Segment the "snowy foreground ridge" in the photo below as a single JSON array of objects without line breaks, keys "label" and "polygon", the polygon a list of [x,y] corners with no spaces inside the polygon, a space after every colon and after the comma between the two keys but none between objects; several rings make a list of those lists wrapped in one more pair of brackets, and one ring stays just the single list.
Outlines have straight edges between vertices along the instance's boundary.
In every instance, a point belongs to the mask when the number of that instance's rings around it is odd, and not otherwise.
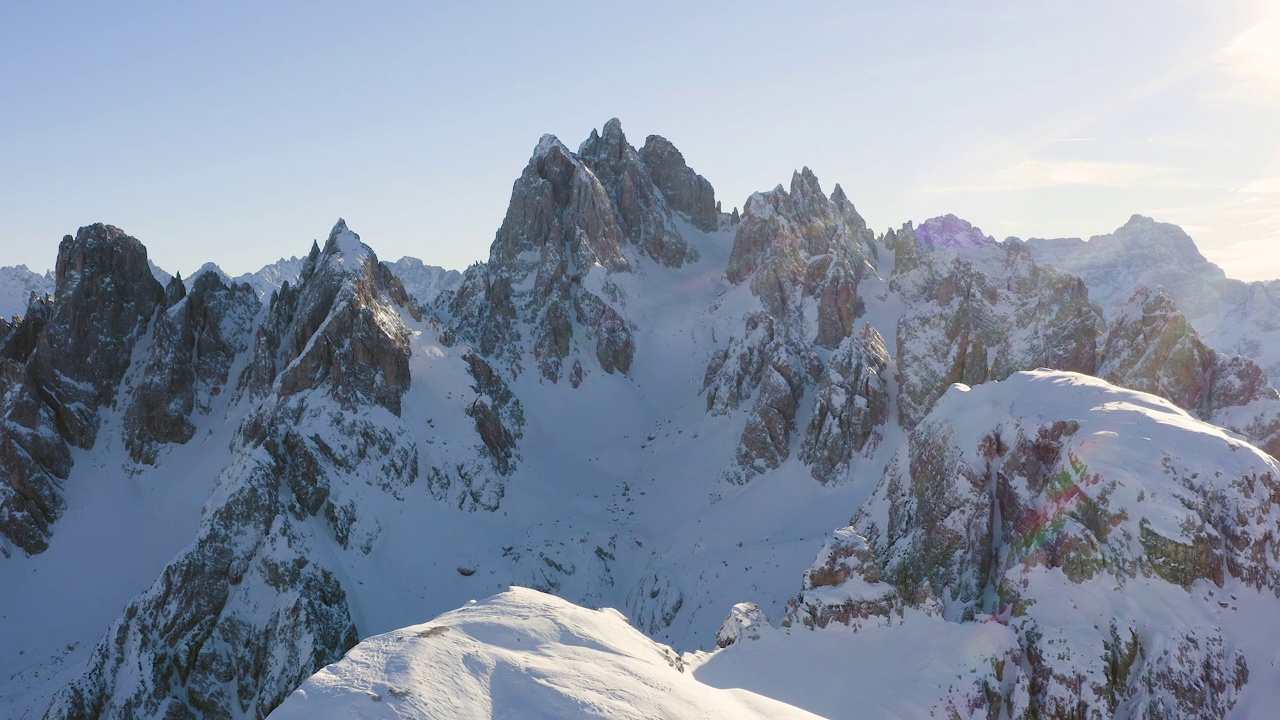
[{"label": "snowy foreground ridge", "polygon": [[212,264],[178,277],[152,266],[142,243],[112,225],[92,224],[63,239],[51,274],[5,267],[0,284],[12,312],[0,329],[0,717],[103,718],[418,717],[1267,718],[1280,704],[1280,396],[1270,378],[1280,367],[1279,285],[1228,280],[1179,228],[1136,215],[1114,233],[1089,240],[996,240],[954,215],[873,233],[838,184],[826,193],[808,168],[727,213],[670,141],[652,135],[637,149],[613,119],[574,150],[545,135],[519,177],[487,261],[457,274],[408,258],[386,263],[342,220],[306,253],[234,279]]},{"label": "snowy foreground ridge", "polygon": [[480,603],[470,604],[427,623],[370,638],[348,652],[345,658],[312,676],[270,716],[274,718],[355,717],[370,718],[471,718],[490,717],[555,718],[581,717],[620,718],[686,717],[691,718],[811,718],[815,715],[747,691],[715,688],[698,681],[675,652],[643,636],[617,610],[587,610],[538,591],[516,588]]}]

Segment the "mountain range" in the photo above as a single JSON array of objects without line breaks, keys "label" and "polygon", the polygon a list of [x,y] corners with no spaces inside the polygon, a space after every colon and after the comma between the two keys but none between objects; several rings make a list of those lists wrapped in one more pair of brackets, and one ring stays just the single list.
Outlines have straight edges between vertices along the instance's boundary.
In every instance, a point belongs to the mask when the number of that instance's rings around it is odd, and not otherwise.
[{"label": "mountain range", "polygon": [[729,213],[669,140],[651,135],[637,149],[612,119],[574,150],[544,135],[517,180],[487,261],[457,273],[408,258],[386,263],[342,219],[304,254],[234,279],[211,264],[184,278],[154,268],[143,243],[114,226],[93,223],[62,239],[52,273],[0,268],[0,426],[0,716],[218,718],[319,716],[1165,718],[1268,717],[1280,699],[1280,397],[1269,378],[1280,372],[1279,284],[1228,280],[1178,227],[1136,215],[1114,233],[1085,240],[995,239],[953,215],[873,233],[839,184],[826,191],[807,167]]}]

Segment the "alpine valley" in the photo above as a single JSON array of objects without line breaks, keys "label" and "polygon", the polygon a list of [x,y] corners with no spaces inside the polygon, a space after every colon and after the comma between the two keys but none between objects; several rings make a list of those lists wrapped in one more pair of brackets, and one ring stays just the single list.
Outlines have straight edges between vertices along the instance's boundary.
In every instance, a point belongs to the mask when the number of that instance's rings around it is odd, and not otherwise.
[{"label": "alpine valley", "polygon": [[670,141],[652,135],[637,149],[613,119],[574,150],[544,135],[518,179],[487,261],[457,274],[410,258],[385,263],[342,220],[306,254],[233,279],[211,264],[184,278],[155,268],[141,242],[112,225],[92,224],[61,240],[52,274],[0,268],[0,377],[0,713],[15,718],[617,717],[1264,718],[1280,707],[1280,463],[1280,283],[1228,280],[1178,227],[1140,216],[1093,240],[996,240],[953,215],[873,233],[838,184],[825,191],[807,168],[728,214]]}]

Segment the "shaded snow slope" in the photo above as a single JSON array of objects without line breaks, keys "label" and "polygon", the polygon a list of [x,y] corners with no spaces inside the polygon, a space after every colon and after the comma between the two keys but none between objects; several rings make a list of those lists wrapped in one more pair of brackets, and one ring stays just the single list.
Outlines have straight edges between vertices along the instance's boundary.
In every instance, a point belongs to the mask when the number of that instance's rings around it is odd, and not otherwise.
[{"label": "shaded snow slope", "polygon": [[350,651],[345,658],[313,675],[269,717],[276,719],[330,717],[453,719],[489,717],[552,718],[810,718],[814,715],[747,691],[714,688],[696,680],[673,650],[646,638],[613,609],[587,610],[550,595],[522,588],[512,590],[441,615],[431,622],[368,638]]}]

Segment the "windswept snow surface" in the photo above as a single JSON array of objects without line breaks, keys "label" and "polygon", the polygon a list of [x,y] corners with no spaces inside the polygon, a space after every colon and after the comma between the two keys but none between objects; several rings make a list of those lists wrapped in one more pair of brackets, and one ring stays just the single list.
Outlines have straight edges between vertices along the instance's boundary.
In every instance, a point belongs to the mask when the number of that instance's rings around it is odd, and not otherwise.
[{"label": "windswept snow surface", "polygon": [[715,688],[697,681],[672,649],[654,642],[630,626],[622,615],[613,609],[587,610],[550,595],[519,587],[441,615],[431,622],[372,637],[350,650],[344,659],[314,674],[269,717],[279,720],[327,717],[394,718],[618,718],[814,718],[812,714],[745,690]]}]

